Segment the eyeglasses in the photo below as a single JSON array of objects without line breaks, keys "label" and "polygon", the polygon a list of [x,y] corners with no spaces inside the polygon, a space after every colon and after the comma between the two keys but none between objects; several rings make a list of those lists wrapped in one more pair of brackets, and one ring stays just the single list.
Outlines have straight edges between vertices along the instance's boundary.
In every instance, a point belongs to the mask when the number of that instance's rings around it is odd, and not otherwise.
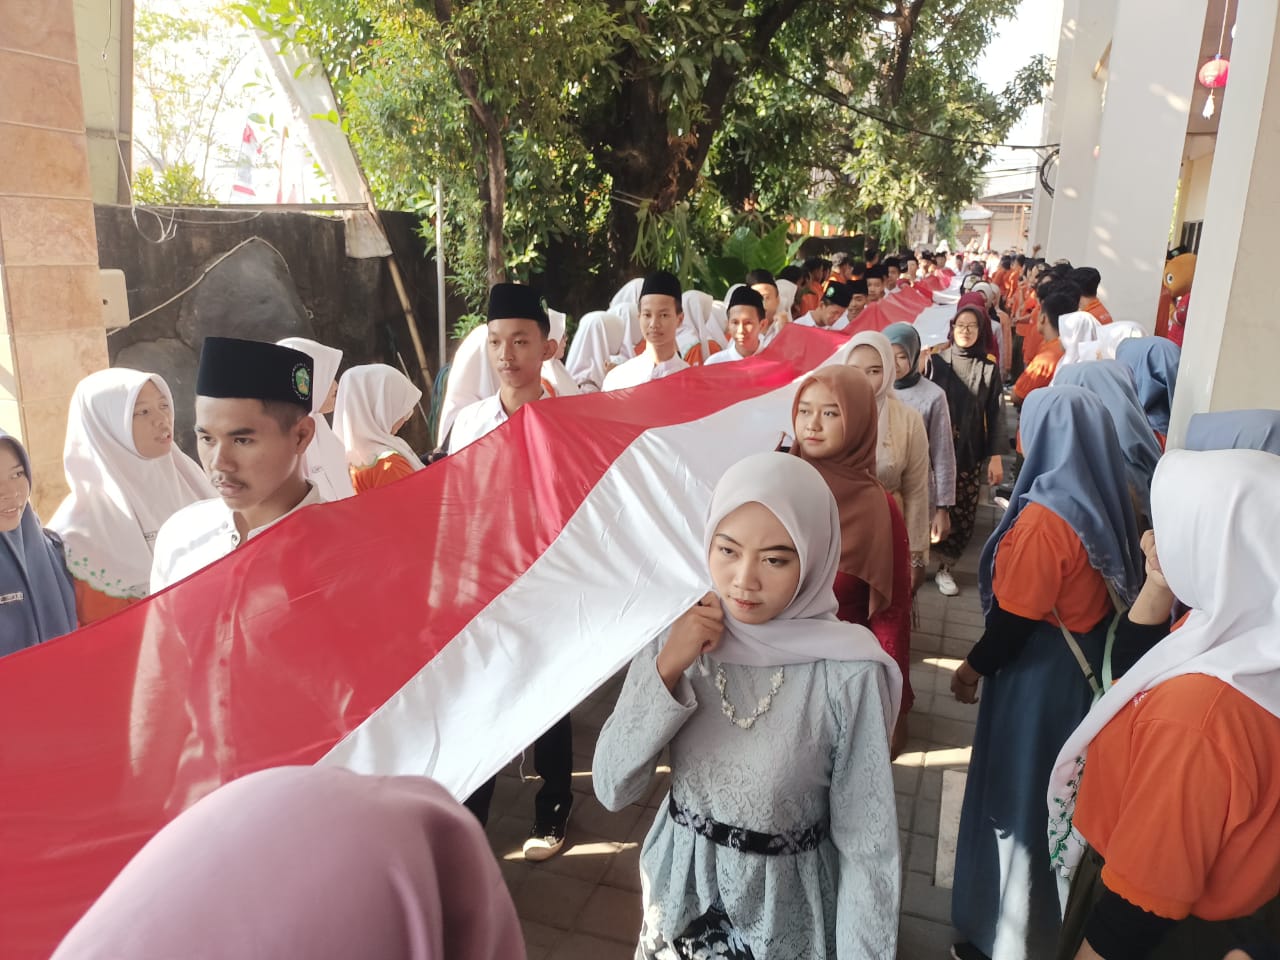
[{"label": "eyeglasses", "polygon": [[977,324],[957,323],[954,328],[958,332],[977,333],[980,329]]}]

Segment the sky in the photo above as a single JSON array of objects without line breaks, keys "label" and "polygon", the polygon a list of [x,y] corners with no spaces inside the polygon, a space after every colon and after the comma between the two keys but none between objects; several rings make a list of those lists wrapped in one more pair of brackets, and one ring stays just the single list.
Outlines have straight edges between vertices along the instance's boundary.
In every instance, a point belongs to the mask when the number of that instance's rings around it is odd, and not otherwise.
[{"label": "sky", "polygon": [[[996,36],[977,65],[978,75],[989,88],[999,91],[1034,54],[1041,53],[1052,59],[1056,57],[1062,0],[1022,0],[1017,16],[998,25]],[[1042,143],[1043,104],[1027,111],[1005,140],[1009,143],[1035,145]],[[989,174],[1029,167],[1037,163],[1038,159],[1032,151],[999,150],[988,169]],[[1016,175],[1005,173],[990,180],[990,192],[1006,192],[1030,186],[1035,175],[1029,172]]]}]

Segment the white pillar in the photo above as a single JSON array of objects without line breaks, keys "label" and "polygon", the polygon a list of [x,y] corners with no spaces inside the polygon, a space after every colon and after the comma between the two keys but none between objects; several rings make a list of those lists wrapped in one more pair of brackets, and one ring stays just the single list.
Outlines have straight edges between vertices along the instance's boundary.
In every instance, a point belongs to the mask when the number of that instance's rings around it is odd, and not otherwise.
[{"label": "white pillar", "polygon": [[1280,1],[1250,0],[1239,5],[1228,87],[1225,91],[1206,208],[1205,220],[1174,404],[1170,438],[1171,445],[1181,445],[1188,418],[1197,411],[1280,407],[1280,379],[1271,368],[1280,353],[1280,323],[1276,322],[1274,253],[1276,247],[1275,226],[1280,208],[1280,80]]},{"label": "white pillar", "polygon": [[1117,11],[1090,216],[1083,251],[1076,263],[1096,267],[1103,275],[1102,297],[1114,319],[1139,322],[1150,331],[1154,329],[1161,281],[1207,10],[1207,0],[1123,0]]},{"label": "white pillar", "polygon": [[[1048,33],[1045,49],[1057,47],[1055,56],[1059,69],[1055,72],[1054,84],[1044,102],[1042,116],[1040,144],[1060,143],[1061,139],[1062,113],[1060,98],[1066,94],[1066,86],[1059,87],[1059,74],[1062,64],[1062,28],[1066,18],[1069,0],[1058,0],[1050,16],[1045,17]],[[1021,250],[1029,256],[1037,245],[1042,249],[1047,245],[1053,199],[1044,189],[1037,174],[1033,181],[1032,194],[1033,199],[1028,227],[1028,236]],[[1036,154],[1033,161],[1038,165],[1043,159],[1043,155]]]},{"label": "white pillar", "polygon": [[1104,82],[1094,75],[1110,41],[1117,12],[1117,0],[1067,0],[1064,4],[1054,93],[1058,140],[1061,144],[1055,179],[1056,183],[1043,254],[1052,259],[1067,258],[1076,263],[1084,252],[1091,211],[1097,163],[1094,156],[1102,113]]}]

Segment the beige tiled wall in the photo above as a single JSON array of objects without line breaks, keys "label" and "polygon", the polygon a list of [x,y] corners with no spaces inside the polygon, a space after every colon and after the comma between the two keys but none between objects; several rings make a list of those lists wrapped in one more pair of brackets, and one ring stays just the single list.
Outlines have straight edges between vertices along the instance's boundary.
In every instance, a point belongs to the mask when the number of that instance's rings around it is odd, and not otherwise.
[{"label": "beige tiled wall", "polygon": [[72,0],[0,0],[0,320],[0,427],[21,436],[31,455],[35,484],[33,499],[38,511],[47,520],[65,492],[61,463],[67,406],[76,383],[85,375],[108,365],[98,280],[97,250]]}]

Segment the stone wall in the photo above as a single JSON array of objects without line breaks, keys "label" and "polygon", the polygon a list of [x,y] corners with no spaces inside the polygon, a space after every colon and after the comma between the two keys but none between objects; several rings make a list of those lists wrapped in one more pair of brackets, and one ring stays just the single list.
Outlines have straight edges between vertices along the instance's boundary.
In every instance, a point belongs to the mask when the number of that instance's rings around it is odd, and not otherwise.
[{"label": "stone wall", "polygon": [[[435,265],[426,255],[416,216],[385,212],[382,217],[402,271],[427,356],[427,375],[420,370],[411,336],[385,258],[355,259],[346,253],[346,223],[340,218],[288,211],[185,209],[169,213],[98,204],[95,209],[100,267],[124,270],[131,324],[108,335],[111,364],[159,372],[172,385],[177,409],[176,437],[191,451],[194,374],[200,342],[209,334],[275,341],[286,336],[308,336],[344,351],[343,368],[375,361],[402,368],[423,391],[423,407],[430,412],[430,382],[438,370]],[[429,447],[424,417],[415,416],[403,433],[417,449]],[[451,301],[448,322],[464,311],[462,301]]]}]

